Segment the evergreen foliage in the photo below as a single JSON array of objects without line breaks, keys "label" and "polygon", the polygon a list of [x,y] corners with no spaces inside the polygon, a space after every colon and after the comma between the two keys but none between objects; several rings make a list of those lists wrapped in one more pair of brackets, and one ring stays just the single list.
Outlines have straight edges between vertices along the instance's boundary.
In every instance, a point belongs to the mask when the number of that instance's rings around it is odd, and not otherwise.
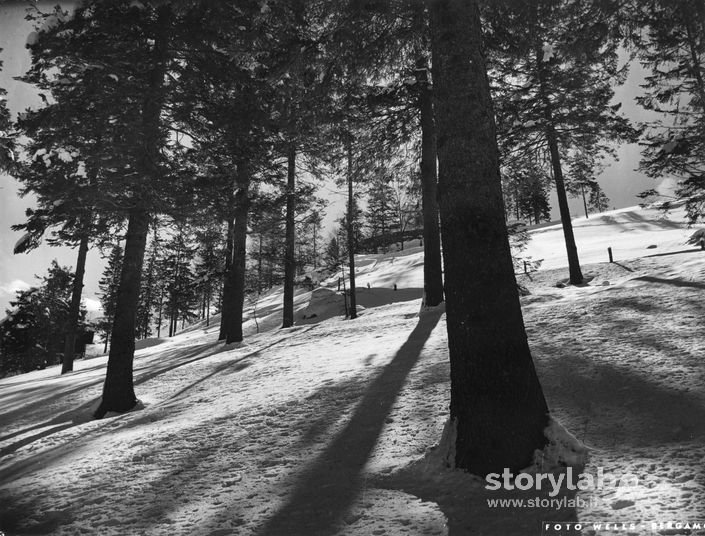
[{"label": "evergreen foliage", "polygon": [[701,0],[651,0],[647,2],[636,2],[634,7],[636,31],[630,36],[639,60],[650,71],[643,85],[643,94],[636,99],[644,109],[654,113],[656,119],[644,123],[642,160],[640,168],[652,177],[674,176],[681,181],[676,195],[685,200],[691,224],[705,218],[705,6]]},{"label": "evergreen foliage", "polygon": [[[69,313],[72,289],[73,275],[69,268],[61,267],[54,259],[46,275],[42,277],[38,286],[18,291],[5,318],[0,323],[0,376],[45,368],[60,362],[64,347],[64,340]],[[85,322],[86,310],[81,308],[79,320],[79,332],[81,335],[88,329]]]}]

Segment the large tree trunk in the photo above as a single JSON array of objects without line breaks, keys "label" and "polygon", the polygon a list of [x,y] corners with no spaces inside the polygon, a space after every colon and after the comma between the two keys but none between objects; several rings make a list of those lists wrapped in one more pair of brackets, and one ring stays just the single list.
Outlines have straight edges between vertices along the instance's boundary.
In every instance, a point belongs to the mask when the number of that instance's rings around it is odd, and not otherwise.
[{"label": "large tree trunk", "polygon": [[419,86],[420,95],[419,100],[421,130],[422,136],[421,161],[422,201],[424,256],[424,302],[426,306],[435,306],[443,302],[443,287],[441,253],[441,242],[439,222],[437,193],[436,148],[436,142],[431,89],[429,83],[426,59],[422,59],[417,62],[416,76]]},{"label": "large tree trunk", "polygon": [[249,167],[246,162],[241,162],[238,166],[238,188],[235,194],[235,219],[233,233],[233,255],[230,275],[231,279],[230,283],[232,295],[229,305],[228,320],[226,327],[226,343],[239,342],[243,341],[243,332],[242,327],[245,292],[246,244],[249,208],[249,188],[250,184]]},{"label": "large tree trunk", "polygon": [[354,258],[355,250],[355,240],[353,224],[354,220],[354,203],[353,180],[354,176],[353,169],[352,143],[348,142],[347,152],[348,160],[347,176],[348,190],[348,200],[347,235],[349,263],[350,306],[349,311],[349,318],[353,319],[357,318],[356,301],[355,271],[355,262]]},{"label": "large tree trunk", "polygon": [[81,237],[78,250],[78,255],[77,259],[68,318],[61,374],[73,371],[73,366],[75,351],[75,344],[78,325],[78,321],[80,316],[80,308],[86,260],[89,244],[89,238],[88,233],[84,233]]},{"label": "large tree trunk", "polygon": [[116,310],[112,328],[110,351],[101,404],[95,413],[95,418],[101,418],[109,411],[124,412],[133,408],[137,401],[134,391],[133,378],[133,363],[135,343],[136,311],[139,297],[141,273],[149,228],[149,216],[146,210],[134,207],[130,212],[119,288],[116,303]]},{"label": "large tree trunk", "polygon": [[145,184],[133,184],[132,198],[135,204],[130,209],[124,254],[111,339],[111,345],[101,403],[94,414],[95,418],[102,418],[108,412],[125,412],[133,408],[137,402],[134,390],[133,371],[136,319],[142,271],[150,220],[147,208],[150,197],[155,195],[150,189],[156,187],[162,174],[159,165],[162,138],[160,117],[165,94],[164,79],[166,72],[167,49],[169,34],[171,7],[165,4],[157,8],[156,33],[152,50],[152,64],[142,106],[142,122],[138,141],[141,151],[139,166],[144,176]]},{"label": "large tree trunk", "polygon": [[293,142],[289,144],[287,159],[288,164],[287,177],[286,224],[285,235],[284,284],[283,307],[283,328],[291,327],[294,323],[294,296],[295,256],[295,209],[296,199],[295,186],[296,170],[295,166],[296,162],[296,148]]},{"label": "large tree trunk", "polygon": [[535,450],[545,446],[544,430],[548,421],[548,410],[530,353],[521,311],[505,222],[493,112],[484,57],[477,0],[429,0],[432,28],[433,71],[436,119],[438,129],[439,197],[446,289],[447,325],[451,366],[451,418],[456,429],[455,466],[479,475],[510,469],[518,470],[530,464]]}]

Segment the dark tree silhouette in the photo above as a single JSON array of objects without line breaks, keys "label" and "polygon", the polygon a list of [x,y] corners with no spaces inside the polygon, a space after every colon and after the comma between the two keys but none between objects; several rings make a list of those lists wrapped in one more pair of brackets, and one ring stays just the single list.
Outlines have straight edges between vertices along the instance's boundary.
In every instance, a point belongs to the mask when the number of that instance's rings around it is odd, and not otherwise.
[{"label": "dark tree silhouette", "polygon": [[545,446],[544,430],[548,421],[548,410],[533,363],[525,331],[505,223],[493,110],[489,89],[477,1],[459,0],[429,1],[432,29],[432,52],[436,119],[438,131],[439,201],[445,270],[448,338],[451,366],[451,418],[456,430],[455,466],[480,475],[509,468],[517,470],[530,464],[535,450]]}]

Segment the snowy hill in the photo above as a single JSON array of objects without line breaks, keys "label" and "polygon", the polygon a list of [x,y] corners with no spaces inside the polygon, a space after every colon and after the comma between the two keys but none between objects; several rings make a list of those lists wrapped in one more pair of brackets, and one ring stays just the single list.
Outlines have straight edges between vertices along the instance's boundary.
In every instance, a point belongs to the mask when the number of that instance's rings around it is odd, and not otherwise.
[{"label": "snowy hill", "polygon": [[[296,296],[296,327],[279,330],[281,293],[276,289],[249,306],[245,343],[227,346],[217,340],[217,317],[211,326],[195,325],[169,340],[148,342],[135,355],[135,381],[141,409],[99,421],[90,420],[90,412],[101,392],[106,356],[76,362],[76,372],[60,377],[57,367],[0,380],[0,530],[6,534],[287,535],[540,535],[543,520],[634,523],[631,534],[705,534],[705,529],[652,527],[651,523],[705,522],[705,342],[703,294],[705,287],[705,252],[684,244],[690,234],[679,211],[665,218],[653,208],[615,211],[575,222],[579,253],[589,286],[556,288],[566,275],[561,228],[537,228],[526,254],[543,261],[543,269],[518,280],[533,293],[522,299],[529,338],[544,390],[555,419],[591,449],[586,472],[602,469],[609,476],[637,475],[639,485],[601,488],[579,492],[583,505],[568,504],[574,494],[560,491],[565,504],[540,507],[491,504],[487,501],[550,498],[545,491],[490,491],[481,479],[445,469],[436,448],[446,422],[449,391],[445,318],[441,308],[419,314],[423,265],[422,250],[359,257],[360,318],[352,322],[341,319],[344,306],[334,279],[312,293],[299,290]],[[618,263],[606,263],[606,247],[612,247]]]},{"label": "snowy hill", "polygon": [[[616,261],[660,253],[670,253],[687,249],[686,243],[693,230],[687,227],[685,211],[682,205],[665,214],[656,207],[645,208],[630,207],[579,218],[573,221],[574,232],[581,262],[587,264],[608,261],[607,247],[611,247]],[[562,227],[558,224],[531,231],[533,240],[529,245],[527,254],[535,259],[543,259],[543,269],[567,266]]]}]

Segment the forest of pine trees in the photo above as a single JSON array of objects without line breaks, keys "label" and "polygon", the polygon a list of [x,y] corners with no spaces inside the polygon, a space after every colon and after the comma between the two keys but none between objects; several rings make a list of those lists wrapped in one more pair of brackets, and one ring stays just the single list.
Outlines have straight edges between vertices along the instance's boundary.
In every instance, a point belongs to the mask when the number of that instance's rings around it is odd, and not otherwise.
[{"label": "forest of pine trees", "polygon": [[[74,341],[85,329],[81,300],[87,252],[98,250],[105,260],[99,289],[103,315],[94,323],[109,355],[98,418],[135,407],[133,364],[136,339],[170,337],[197,320],[209,324],[219,314],[220,338],[225,344],[242,342],[245,299],[283,285],[282,328],[294,325],[294,287],[313,269],[345,275],[350,319],[356,318],[355,254],[424,245],[424,305],[446,302],[451,370],[451,416],[456,428],[456,464],[477,474],[527,465],[535,448],[541,448],[548,411],[527,344],[509,244],[508,222],[539,223],[551,219],[550,191],[556,191],[572,285],[584,283],[567,197],[581,199],[586,215],[608,209],[609,200],[596,178],[620,143],[643,141],[643,169],[653,177],[675,174],[693,222],[705,214],[705,9],[699,0],[637,2],[557,0],[483,2],[476,0],[217,2],[194,0],[149,2],[85,0],[71,11],[30,9],[35,30],[27,40],[32,66],[21,78],[37,90],[44,106],[20,113],[14,122],[0,97],[0,169],[9,170],[36,204],[13,229],[24,232],[17,254],[45,244],[74,247],[78,259],[73,273],[54,264],[40,287],[20,292],[3,324],[1,373],[24,371],[62,360],[62,372],[72,371]],[[639,104],[665,118],[645,125],[631,125],[613,101],[616,87],[625,81],[628,65],[620,61],[620,51],[627,51],[650,71]],[[337,183],[346,200],[334,228],[325,228],[326,202],[320,186]],[[24,329],[42,330],[41,343],[27,350]],[[46,300],[61,306],[44,317],[36,312]],[[57,350],[57,325],[66,336]]]}]

